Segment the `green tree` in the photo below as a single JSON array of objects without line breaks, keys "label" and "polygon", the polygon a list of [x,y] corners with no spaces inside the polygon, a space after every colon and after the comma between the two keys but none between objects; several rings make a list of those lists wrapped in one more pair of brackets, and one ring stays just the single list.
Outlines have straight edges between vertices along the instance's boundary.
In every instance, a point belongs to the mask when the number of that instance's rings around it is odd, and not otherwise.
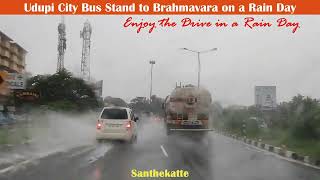
[{"label": "green tree", "polygon": [[293,122],[292,129],[292,134],[294,137],[301,138],[316,139],[320,138],[320,112],[319,101],[315,99],[313,99],[309,97],[301,97],[300,95],[299,99],[296,97],[293,98],[291,106],[294,112],[293,112],[296,116],[296,117]]},{"label": "green tree", "polygon": [[164,114],[164,110],[162,109],[162,105],[164,101],[164,99],[156,96],[157,95],[153,95],[152,97],[151,95],[151,102],[148,101],[146,97],[137,97],[131,100],[129,104],[130,107],[137,113],[148,112],[152,112],[153,114],[162,115]]},{"label": "green tree", "polygon": [[153,112],[155,114],[160,115],[164,115],[164,110],[162,108],[162,104],[164,103],[164,99],[156,96],[157,95],[153,95],[151,96],[150,111]]},{"label": "green tree", "polygon": [[82,79],[73,77],[71,73],[64,69],[52,75],[38,75],[30,78],[27,82],[27,89],[32,90],[39,92],[41,97],[40,98],[39,104],[44,105],[48,105],[53,109],[72,110],[70,109],[77,110],[84,110],[98,107],[98,104],[96,96],[92,86],[87,83]]},{"label": "green tree", "polygon": [[150,107],[148,102],[146,98],[147,97],[136,97],[132,99],[129,104],[129,107],[132,108],[135,113],[148,112],[150,111]]},{"label": "green tree", "polygon": [[109,96],[108,96],[104,98],[104,104],[107,105],[118,106],[122,107],[126,107],[128,106],[126,102],[122,99],[121,98],[117,98]]}]

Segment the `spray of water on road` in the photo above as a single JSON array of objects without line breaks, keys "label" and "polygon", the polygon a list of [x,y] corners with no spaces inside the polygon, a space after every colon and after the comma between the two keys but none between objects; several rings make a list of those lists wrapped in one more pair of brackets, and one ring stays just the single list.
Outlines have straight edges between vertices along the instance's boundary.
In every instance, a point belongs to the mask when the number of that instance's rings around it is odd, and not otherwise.
[{"label": "spray of water on road", "polygon": [[27,117],[11,127],[10,132],[19,138],[22,143],[12,143],[10,149],[1,152],[0,159],[0,167],[28,159],[43,157],[50,155],[57,152],[65,152],[75,148],[95,145],[95,131],[96,121],[98,113],[92,112],[76,114],[68,114],[59,112],[34,110],[28,113]]},{"label": "spray of water on road", "polygon": [[45,113],[34,113],[29,117],[30,121],[28,124],[28,134],[30,141],[30,147],[37,153],[47,153],[51,151],[65,150],[76,147],[90,145],[94,144],[95,127],[96,117],[96,113],[76,114],[67,114],[50,111],[46,111]]}]

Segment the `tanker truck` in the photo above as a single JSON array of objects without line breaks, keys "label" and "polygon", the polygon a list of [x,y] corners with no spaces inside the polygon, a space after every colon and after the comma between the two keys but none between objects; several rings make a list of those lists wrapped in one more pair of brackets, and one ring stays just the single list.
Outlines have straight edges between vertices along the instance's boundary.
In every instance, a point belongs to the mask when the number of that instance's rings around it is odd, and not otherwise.
[{"label": "tanker truck", "polygon": [[173,90],[169,96],[167,96],[163,105],[163,108],[165,112],[165,123],[167,135],[174,133],[183,131],[186,132],[193,132],[192,134],[198,133],[199,134],[205,134],[212,129],[212,120],[210,110],[212,100],[211,95],[209,91],[203,88],[199,88],[192,85],[181,86],[181,84]]}]

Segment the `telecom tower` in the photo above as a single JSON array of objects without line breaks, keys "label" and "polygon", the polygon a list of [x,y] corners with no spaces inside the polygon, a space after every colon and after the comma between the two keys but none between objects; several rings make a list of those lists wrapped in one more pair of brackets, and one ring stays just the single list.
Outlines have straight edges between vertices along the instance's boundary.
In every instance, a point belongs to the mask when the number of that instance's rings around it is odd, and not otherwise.
[{"label": "telecom tower", "polygon": [[57,72],[61,71],[64,67],[64,56],[66,48],[66,28],[64,20],[64,16],[63,18],[62,16],[61,21],[58,26],[58,57],[57,68]]},{"label": "telecom tower", "polygon": [[83,79],[89,81],[90,79],[90,48],[91,40],[92,28],[88,20],[84,23],[84,25],[83,29],[80,33],[80,38],[84,39],[83,40],[82,52],[81,65],[81,74]]}]

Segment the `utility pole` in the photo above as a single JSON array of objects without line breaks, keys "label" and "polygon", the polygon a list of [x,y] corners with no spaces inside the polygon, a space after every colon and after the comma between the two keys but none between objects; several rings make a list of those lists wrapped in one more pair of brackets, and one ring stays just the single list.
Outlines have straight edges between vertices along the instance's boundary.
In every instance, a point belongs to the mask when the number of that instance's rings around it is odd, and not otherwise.
[{"label": "utility pole", "polygon": [[152,59],[151,61],[149,61],[150,66],[151,64],[151,74],[150,89],[150,94],[149,99],[151,104],[152,89],[152,87],[153,83],[152,85],[153,81],[153,66],[155,63],[154,59],[153,61]]},{"label": "utility pole", "polygon": [[183,50],[189,51],[195,53],[197,53],[198,65],[198,81],[197,85],[198,83],[198,89],[200,86],[200,77],[201,67],[200,58],[200,54],[209,52],[214,51],[218,50],[216,49],[218,48],[213,48],[208,50],[202,51],[191,50],[187,48],[180,48]]},{"label": "utility pole", "polygon": [[197,52],[198,60],[198,84],[197,85],[199,89],[200,86],[200,73],[201,69],[200,58],[200,52]]}]

